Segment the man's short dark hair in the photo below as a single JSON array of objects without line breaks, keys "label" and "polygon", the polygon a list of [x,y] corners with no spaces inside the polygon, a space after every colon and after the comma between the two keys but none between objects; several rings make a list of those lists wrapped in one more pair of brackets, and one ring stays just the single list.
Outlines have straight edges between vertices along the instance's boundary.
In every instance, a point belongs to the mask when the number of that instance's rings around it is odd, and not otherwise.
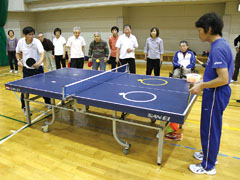
[{"label": "man's short dark hair", "polygon": [[208,32],[210,27],[211,27],[211,34],[214,35],[218,35],[222,36],[222,30],[224,25],[222,19],[218,14],[214,13],[208,13],[206,14],[199,18],[199,19],[195,24],[196,27],[199,28],[203,28],[205,33],[207,33]]},{"label": "man's short dark hair", "polygon": [[117,30],[115,31],[119,32],[119,28],[117,26],[113,26],[111,29],[111,33],[113,30]]},{"label": "man's short dark hair", "polygon": [[8,33],[9,36],[10,32],[12,32],[14,36],[14,31],[13,30],[9,30]]},{"label": "man's short dark hair", "polygon": [[127,26],[128,27],[131,29],[131,25],[130,24],[125,24],[123,27],[124,30]]},{"label": "man's short dark hair", "polygon": [[186,44],[186,46],[188,46],[188,42],[185,40],[181,40],[183,41],[180,41],[179,45],[183,44],[182,43]]},{"label": "man's short dark hair", "polygon": [[60,32],[60,36],[62,32],[60,28],[55,28],[54,31],[54,35],[56,35],[56,32]]},{"label": "man's short dark hair", "polygon": [[34,33],[35,35],[35,29],[33,27],[27,26],[29,27],[25,27],[23,30],[23,34],[26,35],[30,33]]},{"label": "man's short dark hair", "polygon": [[150,31],[150,35],[152,38],[151,32],[154,30],[156,30],[156,37],[159,37],[159,29],[156,27],[152,27]]}]

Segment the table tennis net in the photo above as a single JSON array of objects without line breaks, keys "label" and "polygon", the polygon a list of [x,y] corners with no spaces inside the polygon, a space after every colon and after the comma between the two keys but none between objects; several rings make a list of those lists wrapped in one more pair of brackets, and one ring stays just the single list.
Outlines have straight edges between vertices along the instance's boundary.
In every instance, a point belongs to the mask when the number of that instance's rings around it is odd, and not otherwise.
[{"label": "table tennis net", "polygon": [[[119,77],[120,76],[128,72],[128,64],[124,64],[126,65],[123,65],[114,69],[107,71],[105,71],[96,75],[92,76],[87,78],[70,84],[63,86],[62,93],[63,97],[62,97],[63,99],[76,95],[76,94],[91,88],[108,81]],[[117,72],[117,73],[115,72],[116,70]]]}]

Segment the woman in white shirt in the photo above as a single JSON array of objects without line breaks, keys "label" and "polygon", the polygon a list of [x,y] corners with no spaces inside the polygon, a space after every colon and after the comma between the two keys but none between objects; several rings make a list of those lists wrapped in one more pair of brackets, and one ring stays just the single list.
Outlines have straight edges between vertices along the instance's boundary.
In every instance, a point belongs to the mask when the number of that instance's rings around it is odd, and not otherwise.
[{"label": "woman in white shirt", "polygon": [[54,32],[55,38],[53,39],[54,51],[54,56],[56,63],[56,68],[59,69],[61,68],[61,64],[63,68],[66,67],[65,57],[66,47],[66,41],[64,37],[62,36],[61,35],[61,29],[59,28],[55,28]]},{"label": "woman in white shirt", "polygon": [[86,44],[85,39],[81,36],[80,35],[80,27],[74,27],[73,29],[73,33],[74,35],[68,38],[67,44],[68,50],[68,63],[70,63],[70,67],[79,68],[83,69],[84,64],[84,60],[85,48]]}]

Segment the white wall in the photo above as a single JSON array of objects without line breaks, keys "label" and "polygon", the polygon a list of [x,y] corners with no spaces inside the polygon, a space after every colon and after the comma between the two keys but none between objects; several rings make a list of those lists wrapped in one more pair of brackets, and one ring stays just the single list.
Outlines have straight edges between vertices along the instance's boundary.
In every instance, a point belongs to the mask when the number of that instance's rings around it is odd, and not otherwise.
[{"label": "white wall", "polygon": [[200,42],[198,38],[197,31],[195,27],[195,23],[201,15],[205,13],[214,11],[221,15],[224,15],[225,5],[223,4],[207,4],[205,5],[201,4],[196,5],[170,5],[158,6],[136,7],[129,7],[128,10],[129,17],[129,22],[132,26],[133,32],[138,38],[139,44],[139,50],[143,50],[146,38],[149,37],[150,30],[153,26],[157,26],[160,31],[160,36],[164,42],[165,51],[174,52],[179,49],[178,43],[182,40],[187,40],[191,48],[199,53],[209,48],[209,44]]},{"label": "white wall", "polygon": [[37,23],[36,28],[39,32],[43,32],[47,38],[53,40],[54,36],[53,32],[56,27],[62,28],[62,35],[67,39],[74,34],[72,34],[72,30],[74,26],[81,26],[81,36],[84,37],[87,44],[86,49],[88,52],[88,47],[93,39],[93,32],[100,32],[103,40],[108,41],[108,39],[111,35],[111,27],[115,25],[122,26],[122,7],[109,7],[107,8],[85,8],[70,10],[52,11],[42,12],[36,13]]},{"label": "white wall", "polygon": [[13,12],[20,11],[18,12],[25,11],[26,10],[24,2],[24,0],[7,0],[9,1],[8,6],[8,11],[15,11]]},{"label": "white wall", "polygon": [[238,4],[240,4],[240,1],[236,2],[230,2],[226,3],[225,10],[225,15],[223,17],[225,25],[224,30],[224,32],[223,30],[225,36],[228,37],[228,40],[233,50],[233,53],[237,52],[235,50],[235,48],[233,42],[235,38],[239,35],[240,35],[240,12],[238,12]]},{"label": "white wall", "polygon": [[12,13],[8,13],[7,22],[4,28],[6,32],[11,29],[14,30],[15,34],[15,38],[16,36],[18,39],[22,37],[22,29],[27,26],[31,26],[36,28],[36,17],[35,13],[21,12],[10,12]]},{"label": "white wall", "polygon": [[63,30],[63,35],[66,39],[72,35],[72,28],[75,26],[80,26],[82,32],[81,34],[85,39],[87,43],[87,50],[90,43],[93,39],[93,33],[97,31],[101,32],[102,38],[107,41],[110,36],[111,36],[110,29],[113,25],[118,25],[122,31],[122,25],[128,23],[132,25],[132,32],[137,37],[139,44],[139,50],[143,50],[146,38],[149,36],[150,27],[157,26],[160,30],[160,37],[164,40],[165,52],[175,52],[178,48],[179,41],[183,39],[189,41],[190,47],[198,53],[200,54],[204,50],[209,49],[209,44],[200,42],[195,26],[195,23],[200,16],[208,12],[216,12],[222,16],[224,21],[225,26],[223,31],[224,37],[228,40],[232,47],[234,38],[240,33],[240,14],[237,10],[238,2],[227,2],[229,3],[205,4],[189,4],[157,5],[137,6],[119,7],[115,6],[86,8],[79,8],[63,10],[47,11],[37,12],[33,13],[29,12],[9,12],[7,23],[4,30],[12,29],[16,31],[15,33],[17,37],[21,36],[22,28],[28,25],[34,26],[37,32],[43,32],[48,39],[53,39],[53,32],[54,28],[59,27]]}]

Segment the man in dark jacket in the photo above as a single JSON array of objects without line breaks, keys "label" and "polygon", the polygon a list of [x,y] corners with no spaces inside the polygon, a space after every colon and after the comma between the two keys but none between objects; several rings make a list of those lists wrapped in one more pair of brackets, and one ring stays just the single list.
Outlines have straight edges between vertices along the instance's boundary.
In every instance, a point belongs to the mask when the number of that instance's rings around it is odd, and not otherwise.
[{"label": "man in dark jacket", "polygon": [[232,82],[237,82],[238,74],[239,74],[240,62],[240,56],[239,47],[238,43],[240,42],[240,34],[238,37],[234,39],[234,45],[236,49],[237,54],[236,55],[235,60],[235,64],[234,73],[232,79],[231,83]]},{"label": "man in dark jacket", "polygon": [[56,70],[56,64],[54,59],[53,58],[53,53],[54,47],[52,42],[50,42],[52,41],[44,37],[43,33],[39,33],[38,36],[38,38],[41,42],[44,48],[45,54],[44,52],[45,57],[44,58],[46,59],[47,67],[48,71]]}]

